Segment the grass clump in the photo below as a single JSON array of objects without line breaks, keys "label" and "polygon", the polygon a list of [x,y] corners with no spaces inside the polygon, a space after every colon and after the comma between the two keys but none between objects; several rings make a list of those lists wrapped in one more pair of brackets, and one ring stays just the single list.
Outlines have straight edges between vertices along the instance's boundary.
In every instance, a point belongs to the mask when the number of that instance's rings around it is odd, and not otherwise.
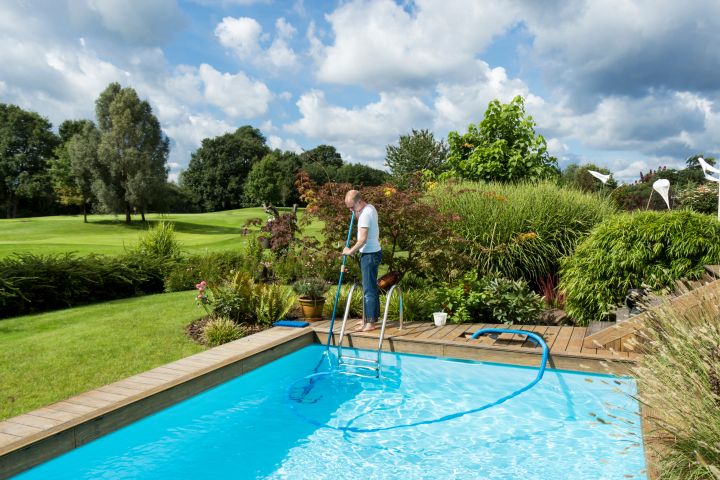
[{"label": "grass clump", "polygon": [[213,347],[217,346],[242,338],[246,333],[245,329],[240,325],[225,317],[216,317],[209,320],[205,325],[203,329],[203,339],[206,345]]},{"label": "grass clump", "polygon": [[559,186],[555,182],[516,184],[483,183],[465,182],[457,184],[447,183],[438,187],[431,193],[438,201],[443,211],[455,216],[454,227],[459,235],[466,239],[466,254],[473,260],[473,266],[480,274],[497,273],[509,278],[536,281],[558,271],[560,258],[573,252],[577,243],[596,225],[615,211],[610,201],[602,197]]},{"label": "grass clump", "polygon": [[579,325],[585,325],[594,320],[599,320],[611,307],[624,299],[629,289],[646,286],[656,290],[671,286],[675,280],[683,278],[698,278],[704,273],[704,265],[720,263],[720,223],[713,217],[688,211],[658,212],[647,211],[621,214],[611,217],[596,227],[593,231],[562,264],[559,289],[566,293],[566,311]]},{"label": "grass clump", "polygon": [[638,378],[639,400],[653,411],[648,417],[651,433],[649,445],[659,462],[659,478],[677,480],[720,479],[720,293],[715,291],[700,297],[698,304],[691,308],[673,307],[667,304],[649,312],[643,333],[642,358],[633,373]]}]

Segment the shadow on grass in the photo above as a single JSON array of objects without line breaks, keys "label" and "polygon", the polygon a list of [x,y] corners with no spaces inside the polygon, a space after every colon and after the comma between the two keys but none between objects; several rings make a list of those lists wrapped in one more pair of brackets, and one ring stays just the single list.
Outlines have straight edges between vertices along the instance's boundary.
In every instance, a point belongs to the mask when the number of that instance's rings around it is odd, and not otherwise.
[{"label": "shadow on grass", "polygon": [[[196,223],[179,221],[170,221],[174,224],[176,232],[181,233],[209,235],[230,235],[235,234],[240,235],[244,227],[241,223],[236,227],[231,227]],[[101,225],[106,225],[118,227],[123,227],[128,230],[141,231],[162,221],[153,219],[146,222],[136,221],[128,225],[123,220],[97,220],[90,223]]]}]

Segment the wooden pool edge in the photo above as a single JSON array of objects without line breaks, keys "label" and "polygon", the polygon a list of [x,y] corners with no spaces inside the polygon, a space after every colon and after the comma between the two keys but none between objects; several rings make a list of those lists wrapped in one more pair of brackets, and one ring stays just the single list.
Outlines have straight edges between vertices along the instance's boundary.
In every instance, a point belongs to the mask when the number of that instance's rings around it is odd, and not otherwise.
[{"label": "wooden pool edge", "polygon": [[[327,335],[309,328],[296,328],[276,327],[200,353],[10,419],[0,423],[0,480],[22,472],[138,420],[311,344],[326,343]],[[383,347],[384,351],[520,365],[537,366],[539,354],[531,352],[432,339],[405,339],[398,337],[385,340]],[[634,360],[611,360],[555,353],[550,355],[548,364],[551,368],[591,373],[627,375]],[[378,340],[354,333],[348,339],[353,348],[377,349]],[[16,432],[27,432],[14,441],[2,443],[4,432],[2,425],[15,424]],[[644,448],[649,479],[654,479],[650,449],[644,436]],[[641,407],[641,419],[644,427],[646,412]],[[129,393],[122,398],[113,398],[124,391]],[[64,416],[75,415],[67,420],[59,421]]]}]

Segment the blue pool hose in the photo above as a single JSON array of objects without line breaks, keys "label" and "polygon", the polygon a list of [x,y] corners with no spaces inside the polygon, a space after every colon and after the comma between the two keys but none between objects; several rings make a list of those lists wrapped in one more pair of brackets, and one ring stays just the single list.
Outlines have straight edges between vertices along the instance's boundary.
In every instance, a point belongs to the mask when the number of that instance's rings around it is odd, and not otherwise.
[{"label": "blue pool hose", "polygon": [[[333,334],[333,330],[337,306],[339,299],[347,255],[343,255],[339,278],[331,318],[326,348],[326,352],[329,350]],[[353,225],[355,217],[355,212],[352,211],[345,247],[349,248],[350,244]]]},{"label": "blue pool hose", "polygon": [[[482,335],[491,333],[524,335],[532,340],[542,348],[542,355],[541,364],[535,379],[523,387],[495,401],[473,409],[451,414],[435,419],[375,428],[341,427],[319,422],[303,414],[295,408],[296,401],[288,394],[287,399],[291,408],[299,416],[315,426],[322,428],[328,428],[339,431],[357,433],[370,433],[443,422],[455,419],[473,413],[479,412],[501,404],[521,394],[535,386],[543,377],[546,367],[549,350],[542,337],[532,332],[520,330],[490,328],[477,330],[470,338],[475,339]],[[307,395],[319,376],[326,376],[333,373],[327,372],[314,373],[297,381],[290,385],[289,393],[295,384],[302,380],[309,379],[311,385],[303,390],[303,397]]]}]

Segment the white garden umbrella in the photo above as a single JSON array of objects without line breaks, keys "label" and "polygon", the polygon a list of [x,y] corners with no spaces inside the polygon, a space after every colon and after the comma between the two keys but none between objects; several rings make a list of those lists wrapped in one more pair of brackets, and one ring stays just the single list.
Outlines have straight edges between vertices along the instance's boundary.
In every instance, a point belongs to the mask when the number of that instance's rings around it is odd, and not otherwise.
[{"label": "white garden umbrella", "polygon": [[611,175],[602,174],[602,173],[596,171],[590,170],[588,170],[588,174],[589,173],[593,176],[598,179],[604,184],[606,184],[609,179],[610,179]]}]

